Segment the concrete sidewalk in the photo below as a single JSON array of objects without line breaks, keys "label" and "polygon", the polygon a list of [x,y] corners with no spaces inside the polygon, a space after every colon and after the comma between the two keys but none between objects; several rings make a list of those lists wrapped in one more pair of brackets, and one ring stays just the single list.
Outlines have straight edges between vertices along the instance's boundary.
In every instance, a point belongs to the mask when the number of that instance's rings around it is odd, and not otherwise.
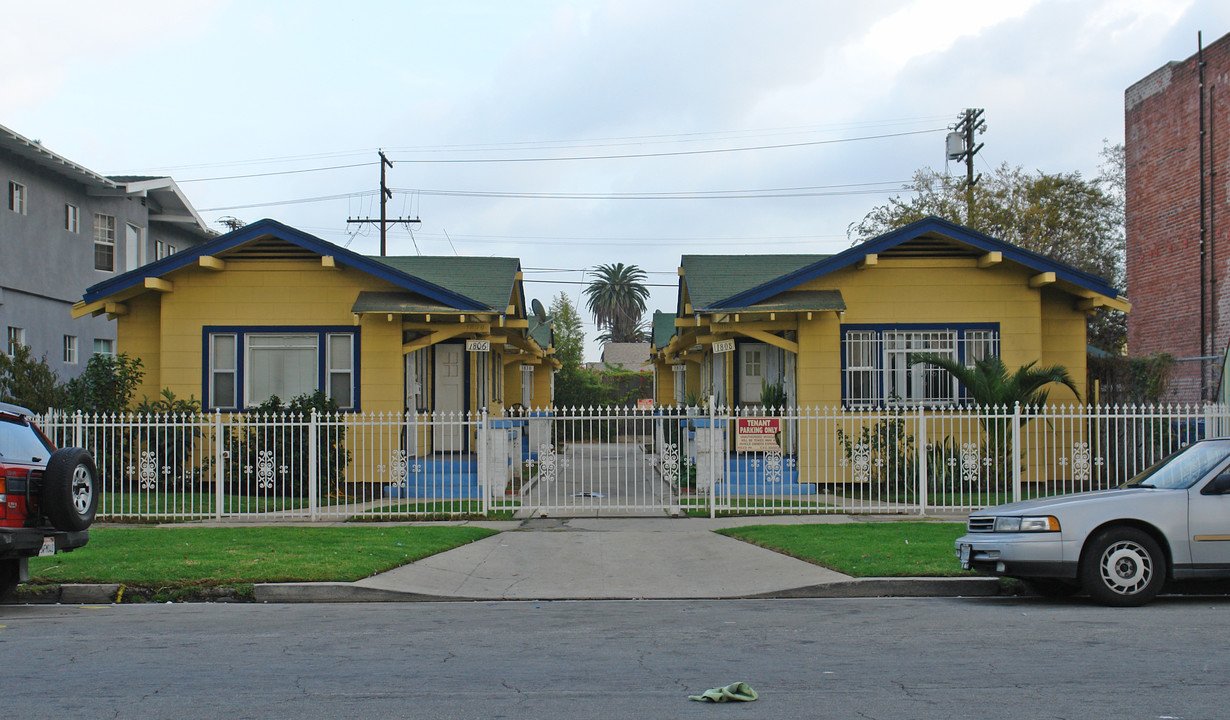
[{"label": "concrete sidewalk", "polygon": [[707,599],[722,598],[998,595],[999,582],[990,578],[855,578],[712,532],[720,528],[759,524],[846,523],[854,521],[844,516],[779,516],[758,518],[539,518],[518,522],[469,522],[505,532],[353,583],[285,583],[256,585],[255,600],[269,602],[328,602],[446,600]]}]

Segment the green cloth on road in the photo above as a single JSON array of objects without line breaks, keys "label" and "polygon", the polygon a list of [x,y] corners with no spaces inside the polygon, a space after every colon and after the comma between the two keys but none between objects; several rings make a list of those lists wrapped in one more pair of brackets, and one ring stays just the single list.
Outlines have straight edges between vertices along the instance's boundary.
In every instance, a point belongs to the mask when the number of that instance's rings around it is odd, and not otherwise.
[{"label": "green cloth on road", "polygon": [[756,691],[745,682],[737,682],[726,686],[709,689],[702,694],[688,696],[689,700],[709,702],[754,701],[759,697]]}]

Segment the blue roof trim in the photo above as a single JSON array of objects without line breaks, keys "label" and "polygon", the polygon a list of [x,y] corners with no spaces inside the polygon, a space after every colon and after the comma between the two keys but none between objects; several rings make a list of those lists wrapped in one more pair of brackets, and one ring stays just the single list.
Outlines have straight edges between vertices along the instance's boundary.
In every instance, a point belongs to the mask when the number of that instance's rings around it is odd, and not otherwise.
[{"label": "blue roof trim", "polygon": [[199,257],[221,253],[265,236],[272,236],[316,253],[335,257],[341,263],[460,310],[491,311],[486,305],[455,292],[433,284],[271,219],[263,219],[209,241],[89,287],[83,297],[84,302],[91,303],[143,283],[146,278],[159,276],[197,263]]},{"label": "blue roof trim", "polygon": [[1102,278],[937,217],[931,216],[894,230],[821,261],[782,276],[770,282],[724,299],[702,310],[707,311],[729,307],[746,307],[793,288],[800,284],[854,264],[866,255],[881,252],[914,238],[933,232],[988,252],[997,251],[1002,253],[1005,259],[1045,272],[1054,272],[1058,278],[1114,299],[1120,295],[1119,290],[1111,286]]}]

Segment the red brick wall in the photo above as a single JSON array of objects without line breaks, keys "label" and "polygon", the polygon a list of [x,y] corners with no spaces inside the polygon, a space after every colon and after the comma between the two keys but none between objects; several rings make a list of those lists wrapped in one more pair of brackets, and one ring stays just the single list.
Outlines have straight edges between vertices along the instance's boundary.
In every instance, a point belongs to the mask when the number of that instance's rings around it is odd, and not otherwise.
[{"label": "red brick wall", "polygon": [[[1166,64],[1125,91],[1127,297],[1134,303],[1128,318],[1128,352],[1135,355],[1166,352],[1178,358],[1200,356],[1200,189],[1199,79],[1196,55],[1185,60]],[[1212,171],[1209,184],[1214,227],[1205,239],[1212,283],[1208,286],[1212,304],[1206,328],[1212,354],[1222,355],[1230,338],[1230,34],[1205,46],[1206,130],[1212,132]],[[1200,401],[1200,362],[1180,362],[1177,367],[1169,399],[1180,402]],[[1217,364],[1210,363],[1209,393],[1217,390]],[[1206,145],[1206,164],[1211,147]]]}]

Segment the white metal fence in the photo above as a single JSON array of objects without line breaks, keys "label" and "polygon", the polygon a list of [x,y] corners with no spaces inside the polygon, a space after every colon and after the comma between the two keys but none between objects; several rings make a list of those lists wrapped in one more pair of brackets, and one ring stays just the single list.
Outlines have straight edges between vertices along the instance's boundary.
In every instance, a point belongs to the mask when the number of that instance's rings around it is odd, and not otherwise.
[{"label": "white metal fence", "polygon": [[535,512],[564,515],[672,512],[705,515],[724,513],[916,513],[964,511],[1029,497],[1114,487],[1179,448],[1201,437],[1230,434],[1230,411],[1223,405],[1194,407],[1111,407],[846,410],[796,409],[773,413],[748,408],[554,409],[507,416],[342,414],[280,415],[245,414],[104,416],[49,414],[40,424],[58,445],[86,446],[96,458],[102,484],[99,515],[110,520],[181,520],[200,519],[309,520],[431,518]]}]

